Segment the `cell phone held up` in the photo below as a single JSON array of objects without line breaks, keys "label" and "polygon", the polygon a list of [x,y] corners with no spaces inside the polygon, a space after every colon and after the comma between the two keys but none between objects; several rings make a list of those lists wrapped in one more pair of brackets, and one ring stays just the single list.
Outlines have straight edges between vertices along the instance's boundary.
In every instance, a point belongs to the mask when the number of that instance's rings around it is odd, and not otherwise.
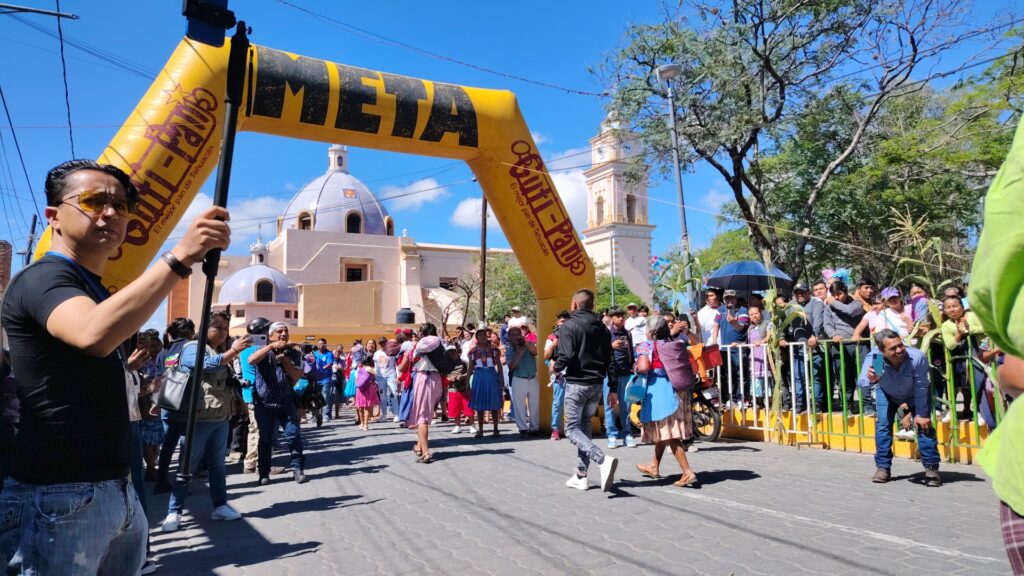
[{"label": "cell phone held up", "polygon": [[874,372],[877,377],[881,377],[885,367],[883,354],[876,352],[873,357],[872,364],[872,368]]},{"label": "cell phone held up", "polygon": [[253,345],[259,348],[265,347],[268,343],[268,336],[265,334],[254,334],[250,336],[252,337]]}]

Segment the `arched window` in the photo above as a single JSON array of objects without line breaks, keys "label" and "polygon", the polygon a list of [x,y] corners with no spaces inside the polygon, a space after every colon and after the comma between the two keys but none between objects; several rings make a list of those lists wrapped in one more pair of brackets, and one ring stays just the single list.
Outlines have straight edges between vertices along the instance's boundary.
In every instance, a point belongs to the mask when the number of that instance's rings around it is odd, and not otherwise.
[{"label": "arched window", "polygon": [[312,230],[312,216],[309,212],[304,212],[299,215],[298,220],[298,229],[303,230]]},{"label": "arched window", "polygon": [[392,219],[388,217],[385,222],[385,232],[387,236],[394,236],[394,223]]},{"label": "arched window", "polygon": [[256,302],[273,302],[273,283],[268,280],[262,280],[257,282],[255,286],[256,296]]},{"label": "arched window", "polygon": [[632,196],[628,196],[626,200],[626,218],[628,223],[636,223],[636,199]]},{"label": "arched window", "polygon": [[357,234],[361,233],[362,221],[360,214],[356,212],[352,212],[346,216],[346,232]]},{"label": "arched window", "polygon": [[260,263],[264,263],[264,255],[262,254],[258,254],[258,262]]},{"label": "arched window", "polygon": [[602,197],[598,197],[595,202],[595,226],[603,225],[604,219],[604,200]]}]

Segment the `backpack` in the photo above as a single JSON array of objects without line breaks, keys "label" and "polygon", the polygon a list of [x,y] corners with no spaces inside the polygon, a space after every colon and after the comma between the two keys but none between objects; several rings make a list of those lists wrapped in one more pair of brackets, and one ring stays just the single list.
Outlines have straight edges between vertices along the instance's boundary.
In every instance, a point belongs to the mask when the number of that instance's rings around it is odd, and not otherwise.
[{"label": "backpack", "polygon": [[690,363],[690,354],[687,342],[675,340],[671,341],[655,341],[654,350],[663,366],[673,389],[677,391],[688,391],[694,386],[695,380],[693,370]]},{"label": "backpack", "polygon": [[425,354],[431,363],[443,377],[455,371],[459,365],[458,361],[455,359],[446,351],[444,346],[439,346]]}]

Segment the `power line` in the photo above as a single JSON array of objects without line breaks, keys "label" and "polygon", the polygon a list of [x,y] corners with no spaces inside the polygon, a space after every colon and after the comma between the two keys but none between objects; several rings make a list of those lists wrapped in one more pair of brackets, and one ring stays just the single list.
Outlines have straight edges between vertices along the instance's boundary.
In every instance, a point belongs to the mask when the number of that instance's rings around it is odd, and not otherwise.
[{"label": "power line", "polygon": [[[64,38],[66,44],[99,59],[110,63],[132,74],[151,81],[157,77],[157,72],[140,63],[134,62],[119,55],[91,45],[83,41],[78,40],[69,35]],[[17,21],[54,39],[60,39],[60,35],[43,26],[17,15],[10,16]]]},{"label": "power line", "polygon": [[[72,123],[69,90],[67,75],[67,68],[65,56],[64,42],[64,38],[62,30],[61,18],[57,18],[57,27],[59,40],[63,82],[64,88],[68,127],[72,158],[77,158],[75,147]],[[60,11],[60,0],[56,0],[56,9],[59,14]]]},{"label": "power line", "polygon": [[[5,113],[11,132],[12,137],[29,190],[34,200],[35,195],[20,146],[18,141],[9,109],[3,92],[2,85],[0,85],[0,102],[2,102]],[[33,208],[42,221],[42,219],[35,201],[33,201]],[[18,200],[18,208],[21,210],[20,200]]]},{"label": "power line", "polygon": [[389,44],[445,61],[490,74],[531,84],[554,89],[572,94],[602,97],[608,96],[607,92],[593,92],[574,89],[548,82],[535,80],[521,76],[470,63],[424,49],[401,41],[395,40],[335,19],[285,0],[277,0],[281,4],[302,12],[354,34],[385,44]]}]

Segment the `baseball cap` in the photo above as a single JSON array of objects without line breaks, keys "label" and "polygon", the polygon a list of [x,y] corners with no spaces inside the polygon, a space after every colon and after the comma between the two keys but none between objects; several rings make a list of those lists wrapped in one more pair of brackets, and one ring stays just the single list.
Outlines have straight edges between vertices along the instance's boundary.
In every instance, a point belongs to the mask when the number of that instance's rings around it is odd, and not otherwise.
[{"label": "baseball cap", "polygon": [[629,302],[626,308],[628,309],[631,308],[638,308],[637,303]]},{"label": "baseball cap", "polygon": [[728,289],[724,291],[723,297],[727,297],[732,296],[734,297],[738,295],[736,291],[731,289]]},{"label": "baseball cap", "polygon": [[891,298],[896,298],[900,297],[900,292],[898,288],[892,287],[885,287],[881,292],[881,297],[883,300],[887,300]]},{"label": "baseball cap", "polygon": [[512,306],[511,309],[511,311],[521,311],[519,307],[517,306]]},{"label": "baseball cap", "polygon": [[804,292],[809,292],[809,290],[806,284],[802,283],[798,283],[794,285],[793,290],[795,292],[799,291]]}]

